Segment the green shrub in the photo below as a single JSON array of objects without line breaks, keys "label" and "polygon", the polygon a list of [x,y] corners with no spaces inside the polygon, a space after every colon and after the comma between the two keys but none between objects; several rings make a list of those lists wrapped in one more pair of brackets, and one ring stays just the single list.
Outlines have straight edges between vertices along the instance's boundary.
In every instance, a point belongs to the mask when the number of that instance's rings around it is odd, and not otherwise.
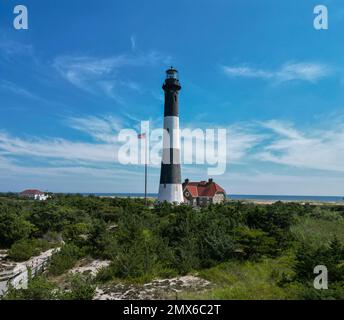
[{"label": "green shrub", "polygon": [[314,208],[314,210],[310,213],[310,217],[312,217],[318,219],[330,221],[339,221],[343,222],[344,220],[344,219],[340,212],[339,212],[318,206],[319,207]]},{"label": "green shrub", "polygon": [[30,259],[31,257],[39,255],[40,253],[49,249],[56,246],[56,244],[52,243],[50,243],[47,241],[39,239],[27,239],[29,240],[23,239],[25,240],[20,240],[13,244],[10,249],[9,252],[9,258],[17,262],[25,261]]},{"label": "green shrub", "polygon": [[300,243],[304,242],[315,248],[318,248],[329,243],[333,237],[337,237],[339,239],[344,242],[344,221],[338,221],[326,220],[318,218],[310,217],[303,217],[298,219],[297,223],[291,228],[292,233],[296,241]]},{"label": "green shrub", "polygon": [[67,300],[92,300],[95,294],[96,288],[96,287],[93,282],[93,280],[89,277],[78,274],[74,275],[69,278],[70,286],[70,291],[67,291],[67,292],[60,295],[60,299]]},{"label": "green shrub", "polygon": [[327,267],[329,275],[329,281],[333,282],[337,282],[344,281],[344,247],[337,238],[334,238],[328,246],[324,245],[319,248],[315,248],[304,242],[297,250],[296,255],[296,262],[294,267],[296,274],[296,278],[298,281],[302,281],[314,279],[314,270],[315,266],[320,265],[324,265]]},{"label": "green shrub", "polygon": [[80,240],[81,236],[83,235],[87,235],[89,231],[89,225],[85,223],[75,223],[77,224],[73,224],[66,226],[63,232],[63,238],[66,240],[71,241]]},{"label": "green shrub", "polygon": [[115,277],[113,269],[111,267],[101,268],[99,271],[96,276],[95,280],[96,282],[105,283],[110,281]]},{"label": "green shrub", "polygon": [[17,214],[14,210],[5,206],[0,206],[0,248],[2,247],[6,248],[10,246],[17,241],[28,238],[30,234],[33,229],[33,225],[27,221],[21,216]]},{"label": "green shrub", "polygon": [[16,242],[16,243],[12,245],[9,251],[9,258],[15,261],[19,262],[28,260],[33,256],[38,255],[40,252],[39,248],[36,246],[34,241],[32,240],[20,240]]},{"label": "green shrub", "polygon": [[60,275],[73,268],[78,259],[80,259],[82,255],[82,251],[76,246],[72,244],[68,244],[64,246],[63,246],[61,250],[57,253],[54,254],[51,259],[48,268],[48,270],[50,274],[55,276]]},{"label": "green shrub", "polygon": [[3,299],[6,300],[53,300],[57,298],[57,287],[46,279],[44,276],[38,276],[28,280],[28,289],[19,289],[17,290],[12,287],[10,287],[7,293]]},{"label": "green shrub", "polygon": [[234,230],[233,236],[237,245],[237,252],[241,254],[237,257],[240,257],[246,259],[256,260],[260,258],[265,255],[272,255],[278,251],[277,242],[273,237],[269,237],[267,233],[261,230],[257,229],[250,229],[246,227],[239,227]]},{"label": "green shrub", "polygon": [[[315,264],[325,264],[329,270],[329,279],[332,284],[337,286],[341,283],[344,265],[339,243],[329,243],[335,234],[342,243],[344,239],[344,206],[324,206],[278,203],[271,205],[259,205],[236,202],[208,206],[197,211],[187,205],[175,206],[165,203],[147,209],[142,199],[104,198],[62,194],[56,196],[48,202],[23,201],[10,198],[0,198],[0,247],[11,248],[9,253],[11,258],[20,261],[25,260],[63,239],[67,243],[59,253],[54,254],[48,266],[48,272],[52,275],[60,275],[71,269],[81,257],[87,254],[94,258],[111,260],[112,264],[98,274],[97,281],[104,282],[115,280],[136,282],[140,283],[158,277],[172,277],[196,271],[202,274],[205,268],[215,268],[223,264],[228,265],[228,270],[217,269],[210,272],[222,274],[218,287],[223,283],[232,285],[237,272],[244,273],[240,284],[231,289],[221,288],[213,297],[244,298],[271,298],[296,297],[295,292],[299,292],[298,297],[302,298],[316,294],[304,284],[314,279],[313,268]],[[63,298],[74,299],[91,298],[88,289],[80,279],[74,282],[75,295]],[[290,253],[291,257],[287,268],[263,266],[265,259],[276,260]],[[303,250],[300,246],[304,242],[311,247]],[[260,280],[255,278],[261,271],[263,276]],[[340,296],[337,289],[331,296]],[[237,263],[236,272],[230,272]],[[40,242],[39,238],[45,239],[49,242]],[[295,249],[297,253],[294,263]]]},{"label": "green shrub", "polygon": [[325,290],[318,290],[314,288],[313,283],[314,282],[307,282],[307,283],[299,288],[297,298],[303,300],[344,300],[344,282],[335,282],[331,284],[330,282],[329,287],[329,288]]}]

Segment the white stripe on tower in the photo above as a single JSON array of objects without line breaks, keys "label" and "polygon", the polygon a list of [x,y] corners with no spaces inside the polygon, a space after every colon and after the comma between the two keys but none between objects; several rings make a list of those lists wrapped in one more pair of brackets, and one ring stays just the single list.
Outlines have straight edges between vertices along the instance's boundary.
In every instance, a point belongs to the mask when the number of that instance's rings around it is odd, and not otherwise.
[{"label": "white stripe on tower", "polygon": [[179,121],[179,117],[175,116],[166,116],[164,119],[164,129],[170,134],[164,136],[165,140],[164,141],[164,148],[169,148],[176,149],[180,150],[180,142]]},{"label": "white stripe on tower", "polygon": [[163,152],[160,183],[158,201],[162,202],[166,201],[170,203],[180,203],[184,202],[181,180],[180,151],[179,113],[179,92],[181,88],[178,78],[178,71],[172,68],[166,71],[167,75],[163,88],[165,92],[164,128],[163,147]]}]

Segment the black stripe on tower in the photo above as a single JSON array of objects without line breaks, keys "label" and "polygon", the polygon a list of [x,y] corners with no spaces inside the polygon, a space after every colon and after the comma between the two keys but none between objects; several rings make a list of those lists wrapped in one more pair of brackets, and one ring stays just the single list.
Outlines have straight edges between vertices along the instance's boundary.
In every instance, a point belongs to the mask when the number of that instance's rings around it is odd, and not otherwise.
[{"label": "black stripe on tower", "polygon": [[176,91],[168,91],[166,92],[165,93],[165,98],[164,117],[173,116],[179,117],[179,101],[178,92]]},{"label": "black stripe on tower", "polygon": [[170,116],[179,116],[179,91],[181,90],[181,86],[179,81],[176,76],[177,72],[175,69],[172,68],[166,72],[169,74],[174,74],[174,76],[170,77],[167,78],[163,86],[163,89],[165,93],[165,104],[164,113],[165,117]]},{"label": "black stripe on tower", "polygon": [[160,185],[161,184],[181,184],[181,169],[180,164],[162,164],[161,171]]},{"label": "black stripe on tower", "polygon": [[163,152],[163,160],[161,170],[161,175],[160,184],[177,184],[181,183],[181,177],[180,156],[180,150],[178,149],[164,149]]}]

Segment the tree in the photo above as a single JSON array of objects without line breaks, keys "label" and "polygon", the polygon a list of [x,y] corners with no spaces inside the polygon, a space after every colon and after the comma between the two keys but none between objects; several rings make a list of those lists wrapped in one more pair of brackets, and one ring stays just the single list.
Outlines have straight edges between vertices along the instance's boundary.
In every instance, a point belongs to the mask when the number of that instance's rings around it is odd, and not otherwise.
[{"label": "tree", "polygon": [[37,248],[32,240],[28,240],[24,239],[18,241],[12,245],[9,251],[9,258],[13,260],[18,262],[23,261],[25,261],[31,258],[31,257],[40,253],[40,250]]},{"label": "tree", "polygon": [[70,289],[71,290],[64,293],[60,294],[59,298],[63,300],[79,300],[77,301],[86,300],[92,300],[95,294],[96,288],[91,277],[84,276],[79,274],[76,274],[69,277]]},{"label": "tree", "polygon": [[72,244],[68,244],[64,246],[63,246],[61,250],[53,255],[50,261],[48,268],[49,273],[56,276],[56,275],[60,275],[74,267],[74,266],[77,261],[82,255],[82,251],[76,246]]},{"label": "tree", "polygon": [[9,247],[14,243],[19,240],[28,238],[30,234],[33,229],[33,226],[21,216],[17,214],[11,210],[7,208],[8,209],[2,212],[3,208],[0,207],[0,246],[5,248]]}]

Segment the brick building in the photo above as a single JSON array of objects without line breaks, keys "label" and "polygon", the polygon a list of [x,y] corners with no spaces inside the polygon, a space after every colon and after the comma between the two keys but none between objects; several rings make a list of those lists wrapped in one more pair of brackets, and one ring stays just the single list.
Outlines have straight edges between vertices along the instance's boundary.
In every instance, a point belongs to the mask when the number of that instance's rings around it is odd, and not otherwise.
[{"label": "brick building", "polygon": [[191,182],[187,178],[183,184],[183,189],[184,201],[188,204],[194,206],[205,206],[212,203],[212,204],[223,203],[226,199],[226,194],[225,190],[211,179],[207,181],[195,182]]}]

